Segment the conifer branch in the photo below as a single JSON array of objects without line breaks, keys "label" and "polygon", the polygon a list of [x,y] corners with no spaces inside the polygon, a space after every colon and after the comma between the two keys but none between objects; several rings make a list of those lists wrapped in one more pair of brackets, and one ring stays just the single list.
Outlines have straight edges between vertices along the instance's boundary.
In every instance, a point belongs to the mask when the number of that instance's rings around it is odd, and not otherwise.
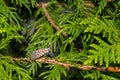
[{"label": "conifer branch", "polygon": [[[47,19],[55,30],[58,31],[60,30],[60,27],[57,25],[56,25],[54,21],[49,14],[48,10],[46,9],[47,5],[47,3],[44,3],[40,2],[42,3],[38,3],[37,2],[36,7],[40,7],[41,6],[43,8],[45,15]],[[65,37],[69,36],[64,32],[62,32],[62,35]]]},{"label": "conifer branch", "polygon": [[[59,65],[60,65],[66,68],[73,68],[71,67],[76,68],[80,70],[96,70],[106,72],[116,72],[120,73],[120,67],[116,67],[110,66],[107,68],[104,66],[99,67],[101,66],[92,66],[88,65],[74,64],[66,63],[58,61],[54,59],[43,57],[41,58],[40,58],[34,61],[36,61],[42,63],[44,63],[56,65],[56,64]],[[30,61],[30,59],[28,58],[13,58],[13,61],[20,61],[18,60]]]}]

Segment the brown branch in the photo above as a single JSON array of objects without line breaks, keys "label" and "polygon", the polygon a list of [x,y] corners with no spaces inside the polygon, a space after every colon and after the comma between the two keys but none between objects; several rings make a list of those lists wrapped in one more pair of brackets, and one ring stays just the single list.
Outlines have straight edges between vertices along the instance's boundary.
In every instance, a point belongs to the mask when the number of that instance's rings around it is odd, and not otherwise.
[{"label": "brown branch", "polygon": [[[54,21],[50,16],[46,8],[48,5],[48,3],[44,3],[40,2],[42,3],[38,3],[37,2],[36,7],[41,7],[41,5],[44,10],[45,14],[45,15],[50,23],[53,27],[53,29],[54,27],[56,31],[59,31],[60,29],[61,28],[57,25],[56,25]],[[65,37],[69,36],[64,32],[62,32],[62,35]],[[81,52],[82,52],[82,49],[77,47],[78,51]]]},{"label": "brown branch", "polygon": [[[46,3],[44,3],[40,2],[42,3],[38,3],[37,2],[36,7],[40,7],[41,6],[44,10],[45,15],[50,23],[56,31],[59,31],[60,29],[61,28],[57,25],[56,25],[54,21],[49,14],[48,10],[46,8],[48,4]],[[62,35],[65,37],[69,36],[64,32],[62,32]]]},{"label": "brown branch", "polygon": [[[95,70],[107,72],[107,71],[110,72],[119,72],[120,74],[120,67],[113,67],[111,66],[107,68],[103,66],[99,67],[100,66],[93,66],[87,65],[73,64],[66,63],[55,60],[50,58],[42,57],[42,58],[35,60],[35,61],[43,63],[51,64],[56,65],[57,64],[62,66],[66,68],[71,68],[72,67],[76,68],[80,70]],[[22,60],[29,61],[31,60],[27,58],[13,58],[14,61]]]}]

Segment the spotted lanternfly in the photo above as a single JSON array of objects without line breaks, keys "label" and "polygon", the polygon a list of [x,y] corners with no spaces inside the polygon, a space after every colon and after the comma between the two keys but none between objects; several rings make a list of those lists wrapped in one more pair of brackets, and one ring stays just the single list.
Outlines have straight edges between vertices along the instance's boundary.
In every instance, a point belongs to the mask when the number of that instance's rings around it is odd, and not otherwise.
[{"label": "spotted lanternfly", "polygon": [[35,60],[41,57],[49,54],[50,52],[50,48],[44,48],[42,49],[36,50],[31,53],[30,58],[31,60]]}]

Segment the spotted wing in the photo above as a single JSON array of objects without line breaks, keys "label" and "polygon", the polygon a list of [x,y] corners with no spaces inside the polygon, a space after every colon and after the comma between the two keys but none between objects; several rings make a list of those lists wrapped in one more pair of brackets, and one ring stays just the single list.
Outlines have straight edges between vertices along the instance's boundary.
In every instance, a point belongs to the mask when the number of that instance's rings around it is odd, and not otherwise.
[{"label": "spotted wing", "polygon": [[32,52],[30,56],[30,59],[33,60],[37,59],[48,54],[49,54],[50,50],[50,48],[43,48],[45,49],[40,49]]}]

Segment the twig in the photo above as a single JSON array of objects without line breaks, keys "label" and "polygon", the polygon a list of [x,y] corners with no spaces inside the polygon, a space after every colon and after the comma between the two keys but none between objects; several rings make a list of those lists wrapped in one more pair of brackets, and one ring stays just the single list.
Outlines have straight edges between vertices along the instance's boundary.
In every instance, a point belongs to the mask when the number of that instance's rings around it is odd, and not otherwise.
[{"label": "twig", "polygon": [[[50,16],[47,9],[46,8],[48,5],[48,3],[44,3],[40,2],[41,3],[37,3],[36,6],[37,7],[43,6],[41,7],[44,9],[45,15],[50,23],[53,27],[53,29],[54,27],[56,31],[59,31],[60,29],[61,28],[57,25],[56,25],[54,21]],[[64,32],[62,32],[62,35],[65,37],[69,36]],[[82,50],[81,48],[77,48],[80,53]]]},{"label": "twig", "polygon": [[[72,67],[76,68],[80,70],[95,70],[107,72],[107,71],[110,72],[119,72],[120,74],[120,67],[113,67],[111,66],[107,68],[103,66],[99,67],[100,66],[93,66],[87,65],[73,64],[66,63],[55,60],[50,58],[42,57],[42,58],[35,60],[35,61],[43,63],[51,64],[56,65],[57,64],[62,66],[66,68],[71,68]],[[14,61],[22,60],[29,61],[31,60],[27,58],[13,58]]]},{"label": "twig", "polygon": [[21,60],[29,62],[32,61],[28,58],[12,58],[13,61],[17,61]]},{"label": "twig", "polygon": [[53,59],[47,58],[44,57],[44,58],[37,59],[36,61],[44,63],[53,64],[55,65],[56,64],[60,65],[66,68],[74,67],[75,68],[82,70],[96,70],[103,71],[116,72],[120,72],[120,67],[109,67],[107,68],[103,66],[102,67],[94,66],[84,65],[76,64],[72,64],[60,62]]},{"label": "twig", "polygon": [[[41,6],[44,10],[45,15],[50,23],[56,31],[59,31],[60,29],[61,28],[57,25],[56,25],[54,21],[49,14],[48,10],[46,9],[47,5],[47,3],[41,2],[42,3],[38,3],[37,2],[36,7],[40,7]],[[65,37],[69,36],[64,32],[62,32],[62,35]]]}]

